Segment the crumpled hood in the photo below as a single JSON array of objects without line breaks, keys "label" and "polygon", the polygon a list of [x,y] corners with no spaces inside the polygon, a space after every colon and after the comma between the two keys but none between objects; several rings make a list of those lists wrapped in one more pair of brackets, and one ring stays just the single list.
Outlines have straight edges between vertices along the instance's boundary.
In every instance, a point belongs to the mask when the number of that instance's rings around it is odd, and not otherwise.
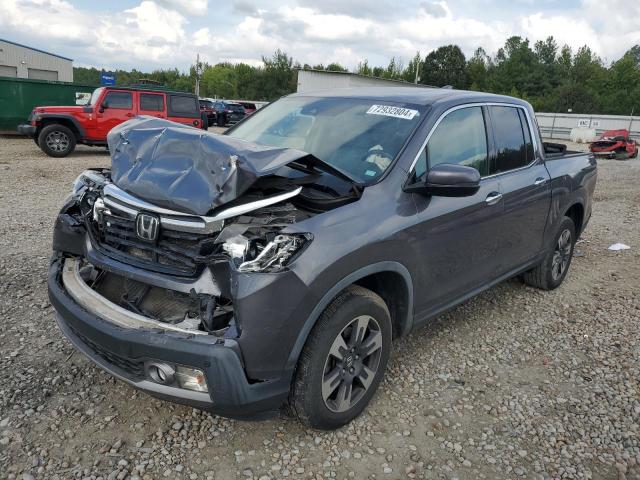
[{"label": "crumpled hood", "polygon": [[154,117],[141,116],[123,123],[111,130],[107,139],[112,159],[111,180],[120,188],[130,194],[159,206],[195,215],[205,215],[212,210],[241,196],[258,178],[274,174],[277,170],[291,162],[310,156],[305,152],[296,149],[270,147],[226,136],[214,134]]}]

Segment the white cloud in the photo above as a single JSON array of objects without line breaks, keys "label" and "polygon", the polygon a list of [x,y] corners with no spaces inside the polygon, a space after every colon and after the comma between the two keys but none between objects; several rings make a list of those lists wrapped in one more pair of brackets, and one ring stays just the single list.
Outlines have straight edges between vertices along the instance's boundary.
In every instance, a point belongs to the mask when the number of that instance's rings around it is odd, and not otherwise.
[{"label": "white cloud", "polygon": [[[3,37],[75,58],[76,64],[103,67],[143,68],[178,67],[186,70],[198,54],[207,62],[238,61],[260,64],[262,55],[270,55],[278,47],[302,63],[317,64],[335,61],[352,68],[362,59],[368,58],[371,65],[386,64],[393,55],[407,61],[419,50],[423,55],[443,44],[458,44],[468,56],[480,45],[493,54],[511,34],[528,37],[533,43],[552,34],[560,44],[567,43],[574,49],[586,44],[607,61],[616,59],[640,40],[640,26],[629,19],[640,18],[640,3],[627,0],[611,0],[604,14],[599,0],[583,0],[578,8],[545,9],[546,3],[501,0],[496,6],[471,16],[462,0],[408,0],[404,2],[361,0],[284,0],[275,5],[276,0],[236,0],[213,10],[208,8],[208,0],[141,0],[131,8],[119,10],[107,5],[101,10],[90,9],[72,0],[0,0],[0,29]],[[508,15],[502,15],[507,8],[513,8]]]},{"label": "white cloud", "polygon": [[201,16],[206,14],[208,10],[208,0],[154,0],[155,2],[164,7],[191,15]]},{"label": "white cloud", "polygon": [[578,18],[568,18],[564,16],[545,16],[542,12],[527,16],[521,20],[522,36],[528,37],[532,44],[538,40],[543,40],[552,35],[560,46],[567,44],[575,51],[583,45],[587,45],[598,54],[602,56],[603,52],[599,36],[586,20]]}]

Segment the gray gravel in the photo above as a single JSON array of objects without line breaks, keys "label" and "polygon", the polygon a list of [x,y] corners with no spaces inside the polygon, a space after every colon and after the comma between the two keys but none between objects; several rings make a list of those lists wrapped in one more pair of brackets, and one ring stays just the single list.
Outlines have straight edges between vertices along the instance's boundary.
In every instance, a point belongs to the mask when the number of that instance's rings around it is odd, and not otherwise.
[{"label": "gray gravel", "polygon": [[[48,158],[29,140],[0,136],[0,446],[0,478],[106,479],[173,478],[185,479],[358,478],[534,479],[557,478],[640,479],[640,184],[640,161],[601,161],[594,215],[577,248],[578,255],[564,286],[554,292],[540,292],[513,279],[482,294],[405,339],[396,342],[385,381],[369,409],[351,425],[332,433],[309,431],[287,417],[253,423],[237,422],[156,400],[111,378],[78,354],[58,332],[45,290],[53,219],[75,176],[86,167],[108,165],[109,159],[104,150],[82,147],[69,159]],[[618,240],[633,247],[617,254],[606,249]]]}]

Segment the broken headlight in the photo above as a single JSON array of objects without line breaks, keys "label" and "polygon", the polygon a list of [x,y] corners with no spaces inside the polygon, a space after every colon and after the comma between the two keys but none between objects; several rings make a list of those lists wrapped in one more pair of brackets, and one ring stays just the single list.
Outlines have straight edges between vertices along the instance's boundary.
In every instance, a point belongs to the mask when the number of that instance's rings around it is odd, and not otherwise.
[{"label": "broken headlight", "polygon": [[277,272],[283,269],[293,258],[297,256],[312,239],[311,234],[276,234],[271,240],[259,239],[250,240],[244,236],[240,235],[230,238],[224,243],[223,248],[233,260],[239,272]]},{"label": "broken headlight", "polygon": [[86,188],[93,188],[104,185],[106,181],[105,177],[101,174],[93,170],[85,170],[74,180],[72,188],[72,196],[77,198],[83,193]]}]

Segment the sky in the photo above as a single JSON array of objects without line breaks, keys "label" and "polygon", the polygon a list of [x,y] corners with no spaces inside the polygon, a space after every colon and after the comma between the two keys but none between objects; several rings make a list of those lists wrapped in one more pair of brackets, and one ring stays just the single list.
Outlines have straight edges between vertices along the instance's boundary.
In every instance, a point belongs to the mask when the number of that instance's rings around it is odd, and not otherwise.
[{"label": "sky", "polygon": [[280,0],[116,0],[106,1],[70,0],[0,0],[0,38],[20,43],[74,59],[75,66],[93,66],[109,70],[137,68],[146,71],[158,68],[178,68],[186,71],[199,53],[202,60],[214,64],[222,61],[241,62],[259,65],[263,55],[270,56],[278,47],[301,63],[315,64],[337,62],[351,69],[364,59],[368,59],[370,65],[386,65],[392,56],[401,59],[406,65],[418,50],[423,55],[441,45],[458,44],[468,57],[481,45],[492,56],[510,35],[519,35],[533,42],[553,35],[560,45],[567,44],[575,50],[586,44],[608,64],[640,41],[640,0]]}]

